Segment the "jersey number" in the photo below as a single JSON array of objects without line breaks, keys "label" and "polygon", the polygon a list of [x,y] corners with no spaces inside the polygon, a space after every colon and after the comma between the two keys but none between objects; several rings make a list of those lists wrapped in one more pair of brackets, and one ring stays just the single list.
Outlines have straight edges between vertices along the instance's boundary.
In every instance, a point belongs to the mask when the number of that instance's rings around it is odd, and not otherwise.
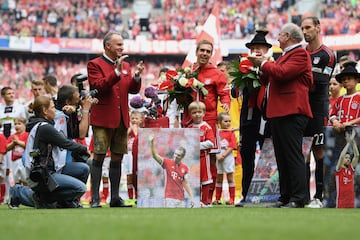
[{"label": "jersey number", "polygon": [[319,145],[323,145],[324,143],[324,133],[319,133],[321,134],[314,134],[314,144],[315,146]]}]

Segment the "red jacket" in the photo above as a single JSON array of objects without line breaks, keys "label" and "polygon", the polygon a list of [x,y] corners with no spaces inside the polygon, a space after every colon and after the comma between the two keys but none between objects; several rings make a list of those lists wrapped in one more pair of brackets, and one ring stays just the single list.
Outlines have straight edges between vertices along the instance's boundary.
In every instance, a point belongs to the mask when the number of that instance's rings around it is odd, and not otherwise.
[{"label": "red jacket", "polygon": [[[218,97],[222,104],[226,104],[230,107],[230,92],[227,86],[227,81],[224,73],[219,70],[212,64],[208,64],[207,66],[201,67],[198,73],[198,80],[203,83],[208,91],[207,97],[203,98],[200,92],[200,101],[204,102],[206,109],[206,113],[203,121],[211,122],[212,121],[217,121],[217,111]],[[188,109],[184,109],[184,115],[183,124],[186,126],[191,119],[188,112]],[[196,94],[194,91],[193,97],[196,102]]]},{"label": "red jacket", "polygon": [[87,65],[88,75],[88,79],[91,89],[97,89],[99,102],[91,108],[90,123],[91,125],[109,128],[117,128],[122,118],[127,129],[129,126],[129,117],[128,94],[130,93],[134,94],[138,93],[141,87],[141,80],[137,83],[132,76],[130,64],[126,62],[123,62],[123,69],[119,78],[114,71],[115,66],[108,60],[101,56],[89,61]]},{"label": "red jacket", "polygon": [[268,62],[263,65],[261,69],[263,73],[261,80],[264,80],[270,84],[266,111],[266,115],[268,118],[281,117],[296,114],[305,115],[312,118],[313,117],[309,101],[309,90],[313,83],[311,58],[304,48],[298,47],[291,50],[284,55],[280,57],[274,62]]}]

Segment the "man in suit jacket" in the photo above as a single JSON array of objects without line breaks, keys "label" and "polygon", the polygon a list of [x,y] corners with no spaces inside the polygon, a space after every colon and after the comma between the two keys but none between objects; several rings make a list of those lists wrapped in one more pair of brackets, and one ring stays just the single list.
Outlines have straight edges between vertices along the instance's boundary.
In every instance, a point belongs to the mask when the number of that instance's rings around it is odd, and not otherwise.
[{"label": "man in suit jacket", "polygon": [[302,48],[301,43],[303,36],[301,28],[291,22],[282,27],[278,40],[283,53],[275,62],[268,62],[265,56],[250,56],[249,59],[253,62],[255,66],[259,66],[262,73],[261,80],[268,84],[266,114],[270,121],[272,135],[276,159],[279,173],[280,189],[280,198],[274,207],[286,207],[295,208],[304,207],[306,196],[306,180],[305,161],[302,152],[302,140],[307,123],[312,116],[312,112],[310,107],[308,93],[313,83],[311,63],[311,59],[306,50]]},{"label": "man in suit jacket", "polygon": [[128,93],[137,94],[141,87],[141,74],[144,68],[142,60],[135,68],[134,77],[132,74],[130,64],[124,61],[129,55],[122,55],[124,48],[124,43],[120,33],[114,32],[108,32],[103,39],[104,54],[88,62],[87,67],[89,84],[91,89],[97,89],[98,93],[97,97],[99,101],[91,110],[90,123],[92,125],[94,137],[94,155],[91,170],[91,182],[92,198],[91,207],[100,207],[99,187],[101,178],[103,160],[109,147],[111,152],[111,159],[109,173],[111,192],[111,196],[110,207],[122,207],[127,206],[119,196],[119,187],[121,172],[121,162],[124,154],[127,153],[127,129],[129,125]]}]

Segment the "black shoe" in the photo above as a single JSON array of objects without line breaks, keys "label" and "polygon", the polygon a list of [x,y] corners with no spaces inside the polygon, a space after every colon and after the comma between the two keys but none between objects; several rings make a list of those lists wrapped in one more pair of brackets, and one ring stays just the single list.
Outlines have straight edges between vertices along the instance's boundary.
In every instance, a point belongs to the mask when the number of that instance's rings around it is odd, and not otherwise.
[{"label": "black shoe", "polygon": [[18,209],[20,204],[20,203],[10,196],[9,202],[8,203],[8,207],[11,209]]},{"label": "black shoe", "polygon": [[237,207],[244,207],[245,203],[244,201],[240,201],[233,206]]},{"label": "black shoe", "polygon": [[100,208],[103,206],[100,205],[100,201],[94,201],[92,200],[90,204],[90,207],[93,208]]},{"label": "black shoe", "polygon": [[32,198],[34,205],[34,207],[37,209],[52,209],[56,208],[56,203],[49,203],[47,202],[36,193],[35,192],[32,194]]},{"label": "black shoe", "polygon": [[305,205],[294,202],[290,202],[287,204],[280,207],[283,208],[304,208],[304,206]]},{"label": "black shoe", "polygon": [[70,202],[58,202],[56,206],[58,208],[83,208],[82,204],[77,200]]},{"label": "black shoe", "polygon": [[267,207],[272,208],[278,208],[282,207],[286,205],[287,204],[281,201],[278,201],[274,203],[267,206]]},{"label": "black shoe", "polygon": [[132,205],[129,205],[125,204],[123,199],[119,198],[120,199],[114,199],[113,201],[113,198],[110,202],[110,207],[132,207]]}]

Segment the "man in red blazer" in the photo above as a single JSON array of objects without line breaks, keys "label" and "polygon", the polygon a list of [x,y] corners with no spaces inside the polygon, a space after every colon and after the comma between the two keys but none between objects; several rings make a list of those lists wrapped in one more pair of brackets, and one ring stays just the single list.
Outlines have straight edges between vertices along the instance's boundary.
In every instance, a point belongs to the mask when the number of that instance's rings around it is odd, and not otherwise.
[{"label": "man in red blazer", "polygon": [[265,56],[254,57],[250,55],[249,59],[253,62],[255,66],[259,66],[262,73],[261,80],[267,84],[267,97],[266,116],[270,121],[271,130],[278,169],[279,173],[280,189],[280,197],[274,207],[303,208],[307,197],[306,184],[306,178],[305,161],[302,152],[302,140],[307,123],[312,116],[312,113],[309,102],[309,90],[313,84],[311,59],[309,55],[301,45],[303,38],[301,28],[291,22],[282,27],[278,40],[283,53],[275,62],[268,62]]},{"label": "man in red blazer", "polygon": [[92,126],[94,138],[94,155],[91,170],[91,186],[92,196],[91,207],[101,207],[100,203],[99,188],[101,177],[103,160],[109,147],[111,154],[111,159],[109,171],[109,175],[111,186],[111,196],[110,207],[123,207],[127,206],[119,196],[119,188],[121,173],[121,163],[124,153],[127,153],[127,129],[129,125],[128,93],[137,94],[141,87],[141,74],[144,68],[142,60],[136,67],[133,76],[131,70],[130,64],[124,61],[129,55],[122,55],[124,48],[124,43],[120,33],[114,32],[108,32],[103,39],[104,54],[88,62],[87,67],[89,84],[91,89],[97,89],[98,93],[97,97],[99,101],[96,105],[92,107],[90,118],[90,123]]}]

